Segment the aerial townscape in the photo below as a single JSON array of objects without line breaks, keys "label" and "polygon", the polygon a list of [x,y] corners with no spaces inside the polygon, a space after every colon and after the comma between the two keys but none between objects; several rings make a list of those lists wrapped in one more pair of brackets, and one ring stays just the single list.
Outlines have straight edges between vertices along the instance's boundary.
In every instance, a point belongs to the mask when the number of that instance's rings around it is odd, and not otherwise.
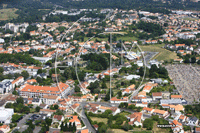
[{"label": "aerial townscape", "polygon": [[0,133],[200,133],[200,28],[200,0],[176,0],[172,1],[168,0],[67,0],[8,0],[6,1],[0,1]]}]

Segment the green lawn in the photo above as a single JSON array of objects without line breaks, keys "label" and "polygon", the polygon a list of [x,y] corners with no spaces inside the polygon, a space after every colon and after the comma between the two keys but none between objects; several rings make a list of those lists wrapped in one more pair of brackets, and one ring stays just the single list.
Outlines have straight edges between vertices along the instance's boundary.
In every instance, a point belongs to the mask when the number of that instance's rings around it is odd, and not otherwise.
[{"label": "green lawn", "polygon": [[[178,58],[177,54],[174,52],[167,50],[163,48],[161,48],[165,45],[163,44],[154,44],[156,45],[152,45],[140,46],[141,50],[144,51],[159,52],[153,59],[156,59],[160,61],[163,60],[167,60],[169,61],[170,59],[174,59]],[[140,49],[138,48],[136,49],[133,50],[136,51]]]},{"label": "green lawn", "polygon": [[101,122],[107,123],[108,119],[106,118],[102,118],[94,117],[90,117],[92,121],[97,121],[98,123]]},{"label": "green lawn", "polygon": [[123,37],[118,37],[117,40],[122,39],[120,40],[129,41],[134,41],[132,40],[136,41],[137,39],[137,38],[133,36],[133,37],[124,36],[126,37],[121,36]]},{"label": "green lawn", "polygon": [[18,16],[18,14],[14,13],[19,9],[13,8],[8,8],[6,9],[1,9],[0,12],[0,21],[3,20],[10,20],[14,18],[17,18]]}]

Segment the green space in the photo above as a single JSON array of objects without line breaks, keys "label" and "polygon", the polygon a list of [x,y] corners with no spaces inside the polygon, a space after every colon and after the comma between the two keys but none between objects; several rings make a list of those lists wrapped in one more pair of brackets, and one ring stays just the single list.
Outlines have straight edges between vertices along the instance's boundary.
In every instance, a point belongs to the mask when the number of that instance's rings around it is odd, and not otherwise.
[{"label": "green space", "polygon": [[5,20],[10,20],[18,17],[18,13],[17,15],[16,12],[18,9],[14,8],[9,8],[5,9],[1,9],[0,12],[0,21]]},{"label": "green space", "polygon": [[102,118],[94,117],[90,117],[92,121],[95,121],[99,123],[100,122],[102,122],[107,123],[108,119],[106,118]]},{"label": "green space", "polygon": [[187,20],[192,21],[198,20],[198,18],[197,18],[185,17],[187,18],[183,18],[183,20]]},{"label": "green space", "polygon": [[[164,62],[164,60],[171,61],[169,60],[178,58],[177,54],[176,53],[163,48],[164,44],[156,44],[154,45],[149,45],[143,46],[145,45],[141,46],[140,47],[142,51],[160,52],[152,59],[157,59],[159,61],[163,60]],[[133,50],[135,51],[140,50],[138,49],[140,48],[136,48],[136,49]]]}]

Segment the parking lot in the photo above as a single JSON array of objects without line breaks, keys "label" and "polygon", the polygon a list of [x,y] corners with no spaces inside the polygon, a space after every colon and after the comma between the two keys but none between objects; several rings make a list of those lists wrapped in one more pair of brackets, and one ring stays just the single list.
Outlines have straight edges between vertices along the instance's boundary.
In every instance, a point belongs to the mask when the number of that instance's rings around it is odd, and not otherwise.
[{"label": "parking lot", "polygon": [[[27,122],[31,120],[32,120],[33,124],[35,124],[35,121],[38,120],[44,120],[46,118],[46,114],[35,114],[29,113],[31,114],[25,115],[24,116],[17,124],[16,130],[19,126],[20,127],[19,130],[21,132],[22,132],[27,129],[28,125],[26,125]],[[36,126],[34,130],[34,133],[36,133],[40,131],[41,127],[37,126]]]}]

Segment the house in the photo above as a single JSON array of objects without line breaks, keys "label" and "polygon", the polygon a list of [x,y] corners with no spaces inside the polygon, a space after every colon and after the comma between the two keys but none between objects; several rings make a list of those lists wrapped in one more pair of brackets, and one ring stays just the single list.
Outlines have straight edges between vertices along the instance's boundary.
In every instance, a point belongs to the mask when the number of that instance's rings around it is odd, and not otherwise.
[{"label": "house", "polygon": [[142,110],[142,112],[149,113],[147,114],[152,114],[154,110],[154,109],[146,107],[145,106]]},{"label": "house", "polygon": [[143,89],[143,91],[147,92],[148,93],[152,90],[153,86],[147,85],[145,85]]},{"label": "house", "polygon": [[137,96],[134,96],[132,99],[133,102],[138,102],[142,100],[142,98]]},{"label": "house", "polygon": [[81,123],[78,117],[79,116],[73,116],[73,117],[70,121],[69,119],[69,123],[72,123],[72,126],[74,122],[75,124],[78,130],[79,129],[81,128]]},{"label": "house", "polygon": [[0,82],[0,93],[2,94],[7,93],[11,91],[12,91],[13,87],[12,83],[10,83],[14,80],[5,79],[4,80]]},{"label": "house", "polygon": [[0,115],[1,113],[0,118],[0,123],[9,124],[11,123],[12,116],[14,113],[14,109],[8,108],[0,107]]},{"label": "house", "polygon": [[42,99],[41,97],[43,103],[48,104],[46,105],[51,105],[57,103],[59,98],[59,96],[51,95],[44,95]]},{"label": "house", "polygon": [[21,76],[16,79],[12,81],[13,88],[14,88],[21,85],[24,81],[24,77]]},{"label": "house", "polygon": [[64,119],[63,115],[54,115],[53,118],[52,122],[57,122],[62,123],[60,122],[64,120]]},{"label": "house", "polygon": [[179,123],[180,121],[181,123],[186,121],[187,117],[183,115],[179,115],[181,116],[178,118]]},{"label": "house", "polygon": [[146,102],[136,102],[135,106],[138,107],[147,107],[148,105],[148,103]]},{"label": "house", "polygon": [[130,121],[128,124],[131,125],[133,125],[140,126],[138,125],[142,126],[142,121],[141,121],[143,118],[143,114],[140,112],[136,112],[127,117]]},{"label": "house", "polygon": [[135,91],[135,85],[133,85],[135,84],[131,85],[124,90],[122,91],[122,95],[130,94],[131,93]]},{"label": "house", "polygon": [[195,129],[195,133],[200,133],[200,127],[196,127]]},{"label": "house", "polygon": [[40,109],[40,114],[50,114],[51,115],[56,112],[56,110],[44,109]]},{"label": "house", "polygon": [[193,116],[194,117],[189,117],[187,121],[188,121],[188,125],[193,126],[197,126],[199,121],[199,119],[197,117]]},{"label": "house", "polygon": [[176,49],[177,48],[181,47],[185,47],[185,44],[175,44]]},{"label": "house", "polygon": [[7,125],[3,125],[1,126],[0,127],[0,131],[3,131],[3,133],[8,133],[10,131],[10,127]]},{"label": "house", "polygon": [[162,92],[153,92],[152,95],[153,100],[158,100],[162,99]]},{"label": "house", "polygon": [[156,109],[154,109],[153,114],[154,115],[158,115],[160,117],[164,117],[165,118],[169,116],[170,115],[167,111]]},{"label": "house", "polygon": [[142,91],[138,93],[138,97],[146,97],[146,92],[144,91]]},{"label": "house", "polygon": [[171,95],[171,99],[182,99],[182,95]]},{"label": "house", "polygon": [[180,124],[177,120],[173,120],[173,122],[169,124],[173,125],[175,125],[170,128],[172,129],[174,133],[183,133],[181,132],[185,133],[184,132],[181,122]]},{"label": "house", "polygon": [[78,108],[79,108],[80,104],[76,103],[74,104],[70,107],[74,110],[73,111],[77,112]]},{"label": "house", "polygon": [[128,100],[129,99],[117,99],[116,97],[112,97],[114,98],[111,98],[110,102],[113,103],[120,103],[118,104],[122,103],[125,103],[126,102],[127,104]]},{"label": "house", "polygon": [[60,78],[60,74],[52,74],[51,76],[53,81],[56,82],[57,80],[60,81],[58,79]]},{"label": "house", "polygon": [[36,76],[39,77],[43,79],[47,79],[47,77],[46,73],[41,73]]},{"label": "house", "polygon": [[93,126],[96,131],[98,131],[98,125],[96,124],[94,125]]},{"label": "house", "polygon": [[170,92],[165,92],[167,91],[163,92],[162,93],[162,99],[169,99],[170,97]]},{"label": "house", "polygon": [[82,130],[79,132],[77,133],[90,133],[89,130],[90,129],[85,129],[83,130]]},{"label": "house", "polygon": [[183,105],[178,104],[178,105],[162,104],[163,109],[164,108],[168,108],[172,111],[176,113],[179,113],[180,111],[184,111],[184,109]]},{"label": "house", "polygon": [[111,110],[113,115],[113,116],[119,113],[120,113],[120,109],[116,107],[110,107],[100,106],[99,109],[102,113],[106,111],[107,110]]}]

